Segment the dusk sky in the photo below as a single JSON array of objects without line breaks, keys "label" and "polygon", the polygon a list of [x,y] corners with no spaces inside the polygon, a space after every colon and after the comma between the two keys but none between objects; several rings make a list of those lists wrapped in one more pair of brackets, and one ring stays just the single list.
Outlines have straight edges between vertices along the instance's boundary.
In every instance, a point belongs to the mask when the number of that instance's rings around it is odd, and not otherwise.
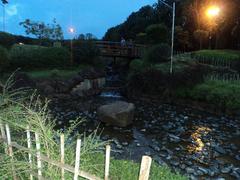
[{"label": "dusk sky", "polygon": [[[76,34],[85,33],[92,33],[99,38],[102,38],[107,29],[118,24],[123,22],[133,11],[136,11],[140,8],[145,5],[151,5],[158,0],[46,0],[9,0],[9,4],[6,7],[6,30],[11,33],[25,35],[24,29],[20,25],[19,27],[19,22],[23,21],[28,18],[32,20],[38,21],[42,21],[47,23],[51,22],[53,18],[56,18],[58,23],[61,25],[64,31],[64,38],[69,38],[70,37],[67,31],[68,27],[73,26],[76,30]],[[2,8],[1,13],[0,21],[2,25],[2,10]],[[2,30],[2,26],[1,24],[0,29]]]}]

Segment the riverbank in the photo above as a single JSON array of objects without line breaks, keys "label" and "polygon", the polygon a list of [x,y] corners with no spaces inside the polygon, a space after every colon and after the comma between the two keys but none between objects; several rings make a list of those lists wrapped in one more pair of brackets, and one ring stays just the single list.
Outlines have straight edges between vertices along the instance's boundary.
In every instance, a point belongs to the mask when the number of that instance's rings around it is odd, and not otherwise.
[{"label": "riverbank", "polygon": [[[214,178],[223,177],[227,179],[234,179],[234,177],[239,177],[237,170],[239,167],[238,153],[240,149],[240,143],[236,140],[240,138],[240,131],[239,133],[240,124],[237,118],[232,118],[225,115],[220,116],[191,108],[171,105],[149,100],[143,101],[138,98],[137,100],[120,98],[97,96],[83,100],[68,98],[68,102],[58,99],[52,102],[51,111],[57,119],[59,123],[58,128],[62,128],[67,127],[69,122],[76,117],[81,117],[86,120],[82,125],[78,127],[78,131],[82,132],[91,133],[94,129],[98,128],[101,135],[101,140],[110,140],[113,149],[112,154],[116,159],[127,159],[139,163],[142,155],[150,155],[158,164],[170,167],[173,172],[179,172],[192,178]],[[107,126],[99,120],[96,110],[102,105],[117,101],[124,100],[135,104],[136,110],[133,125],[123,128],[112,126]]]},{"label": "riverbank", "polygon": [[[12,133],[12,141],[20,142],[23,146],[26,139],[24,131],[22,135],[20,129],[30,126],[31,130],[38,133],[43,146],[41,146],[41,153],[47,155],[57,161],[59,160],[59,143],[57,139],[59,138],[60,132],[65,133],[66,142],[68,143],[65,150],[65,163],[74,166],[75,150],[76,145],[75,142],[76,138],[82,137],[81,164],[81,169],[98,176],[103,177],[104,173],[104,162],[105,158],[102,151],[106,143],[114,141],[112,139],[104,140],[100,140],[98,134],[95,133],[97,126],[92,129],[83,124],[87,122],[91,124],[91,119],[83,117],[88,111],[76,110],[76,102],[80,103],[82,107],[86,107],[86,104],[82,101],[83,99],[72,96],[61,96],[63,101],[59,105],[64,105],[64,109],[57,111],[47,105],[34,96],[32,97],[26,96],[25,92],[14,90],[14,94],[11,94],[11,87],[7,86],[2,86],[5,88],[0,95],[0,118],[2,123],[9,123]],[[115,179],[124,179],[128,180],[137,179],[139,172],[140,163],[135,161],[111,158],[110,169],[110,178]],[[187,177],[179,174],[178,172],[173,172],[170,168],[165,165],[158,165],[154,159],[151,169],[150,178],[152,180],[166,179],[181,180],[187,179]],[[15,172],[23,178],[29,177],[29,164],[23,161],[27,158],[27,152],[14,152],[14,164]],[[5,154],[2,159],[0,157],[0,163],[4,165],[0,169],[0,179],[7,179],[11,178],[12,162]],[[60,169],[57,169],[48,164],[44,164],[44,176],[54,179],[60,179]],[[68,179],[72,178],[70,174],[66,173],[64,178]],[[0,152],[4,153],[4,146],[0,146]],[[59,116],[55,116],[54,112],[60,112]],[[86,127],[84,131],[80,131],[80,127]],[[117,153],[113,147],[111,154]],[[91,111],[91,115],[93,118],[94,111]],[[70,98],[71,97],[76,100],[75,102]],[[71,109],[71,113],[66,112]],[[64,128],[58,126],[62,124]],[[75,108],[76,113],[72,112]],[[9,82],[7,84],[9,85],[13,82]],[[65,107],[66,103],[70,104]],[[83,121],[83,123],[79,123],[79,121]],[[139,153],[140,156],[145,155]],[[15,99],[15,94],[18,97]],[[90,115],[90,108],[89,111],[88,115]],[[56,119],[57,126],[55,123]],[[59,122],[64,121],[64,123]]]}]

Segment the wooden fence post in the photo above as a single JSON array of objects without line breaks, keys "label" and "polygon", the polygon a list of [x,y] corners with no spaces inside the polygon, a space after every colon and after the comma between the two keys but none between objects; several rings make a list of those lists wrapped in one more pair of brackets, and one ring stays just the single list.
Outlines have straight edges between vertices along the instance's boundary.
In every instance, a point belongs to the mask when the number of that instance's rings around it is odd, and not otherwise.
[{"label": "wooden fence post", "polygon": [[105,176],[104,180],[109,180],[109,175],[110,161],[110,153],[111,149],[110,145],[107,145],[106,148],[105,163]]},{"label": "wooden fence post", "polygon": [[[31,139],[30,129],[28,125],[27,128],[27,146],[29,150],[28,156],[29,160],[30,167],[31,171],[33,170],[32,161],[32,154],[31,153],[32,149],[30,148],[32,148]],[[30,175],[30,180],[33,180],[33,176],[31,172]]]},{"label": "wooden fence post", "polygon": [[6,154],[8,153],[6,141],[6,136],[4,127],[1,121],[0,120],[0,124],[1,136],[3,140],[4,150]]},{"label": "wooden fence post", "polygon": [[16,180],[17,180],[17,178],[13,163],[13,151],[11,143],[11,138],[10,129],[8,124],[6,124],[6,130],[7,140],[8,150],[8,154],[11,158],[12,163],[12,167],[13,179]]},{"label": "wooden fence post", "polygon": [[35,134],[36,148],[37,152],[36,150],[37,161],[38,175],[38,179],[42,179],[42,171],[41,170],[42,166],[40,156],[41,155],[40,150],[40,141],[39,136],[36,132]]},{"label": "wooden fence post", "polygon": [[149,178],[150,171],[152,160],[152,158],[148,156],[143,156],[142,158],[140,171],[139,180],[148,180]]},{"label": "wooden fence post", "polygon": [[[61,159],[61,163],[64,164],[65,163],[64,158],[64,134],[61,134],[60,137],[60,149]],[[62,168],[61,171],[61,179],[64,180],[64,168]]]},{"label": "wooden fence post", "polygon": [[75,165],[74,176],[74,180],[77,180],[78,179],[80,164],[80,159],[81,145],[81,141],[79,138],[77,141],[76,150]]}]

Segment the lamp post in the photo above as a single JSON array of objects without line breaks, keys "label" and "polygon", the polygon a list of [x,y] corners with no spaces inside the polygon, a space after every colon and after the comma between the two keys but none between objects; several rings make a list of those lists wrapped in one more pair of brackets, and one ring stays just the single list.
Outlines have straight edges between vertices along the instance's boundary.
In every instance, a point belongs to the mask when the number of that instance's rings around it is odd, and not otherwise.
[{"label": "lamp post", "polygon": [[165,2],[166,1],[160,0],[158,1],[160,2],[172,10],[172,27],[171,42],[171,55],[170,70],[170,74],[174,73],[173,72],[173,61],[174,45],[174,41],[175,25],[175,19],[176,9],[176,5],[175,0],[172,5],[172,6]]},{"label": "lamp post", "polygon": [[73,34],[75,33],[75,29],[72,27],[70,27],[69,30],[69,32],[72,36],[70,40],[70,45],[71,53],[71,57],[70,61],[72,62],[70,62],[72,66],[73,64]]},{"label": "lamp post", "polygon": [[209,20],[211,21],[210,24],[211,28],[210,26],[209,39],[209,49],[211,49],[212,45],[212,37],[213,25],[214,27],[213,23],[217,24],[216,23],[216,19],[219,15],[220,11],[220,8],[219,7],[214,5],[215,6],[209,6],[206,11],[206,15]]}]

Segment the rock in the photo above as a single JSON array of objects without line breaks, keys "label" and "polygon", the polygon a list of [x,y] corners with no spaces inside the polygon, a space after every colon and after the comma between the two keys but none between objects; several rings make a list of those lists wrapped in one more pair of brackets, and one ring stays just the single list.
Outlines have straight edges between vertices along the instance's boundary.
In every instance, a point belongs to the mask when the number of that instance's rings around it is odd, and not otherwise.
[{"label": "rock", "polygon": [[167,166],[167,165],[160,157],[156,156],[154,156],[154,160],[160,165],[163,166]]},{"label": "rock", "polygon": [[208,169],[202,167],[199,167],[197,168],[205,174],[208,174]]},{"label": "rock", "polygon": [[154,150],[158,152],[160,151],[160,147],[157,147],[159,146],[152,144],[154,145],[150,145],[150,147]]},{"label": "rock", "polygon": [[215,149],[218,153],[222,154],[226,154],[226,152],[222,147],[218,146],[216,146]]},{"label": "rock", "polygon": [[145,155],[150,156],[151,156],[151,153],[152,152],[148,151],[144,153]]},{"label": "rock", "polygon": [[181,140],[179,137],[172,134],[167,135],[170,137],[170,141],[175,142],[180,142]]},{"label": "rock", "polygon": [[118,101],[112,104],[104,105],[98,108],[98,114],[99,118],[101,121],[111,125],[122,127],[125,127],[133,123],[134,113],[135,108],[134,104],[125,102],[123,101]]},{"label": "rock", "polygon": [[180,164],[179,161],[175,160],[173,160],[169,163],[174,166],[178,166]]},{"label": "rock", "polygon": [[188,174],[193,174],[195,171],[193,168],[188,167],[187,166],[186,171]]},{"label": "rock", "polygon": [[240,155],[236,155],[235,157],[239,162],[240,160]]},{"label": "rock", "polygon": [[185,164],[181,164],[180,167],[181,169],[185,170],[186,166]]},{"label": "rock", "polygon": [[221,169],[221,172],[225,174],[229,173],[231,170],[231,168],[229,167],[225,167]]}]

